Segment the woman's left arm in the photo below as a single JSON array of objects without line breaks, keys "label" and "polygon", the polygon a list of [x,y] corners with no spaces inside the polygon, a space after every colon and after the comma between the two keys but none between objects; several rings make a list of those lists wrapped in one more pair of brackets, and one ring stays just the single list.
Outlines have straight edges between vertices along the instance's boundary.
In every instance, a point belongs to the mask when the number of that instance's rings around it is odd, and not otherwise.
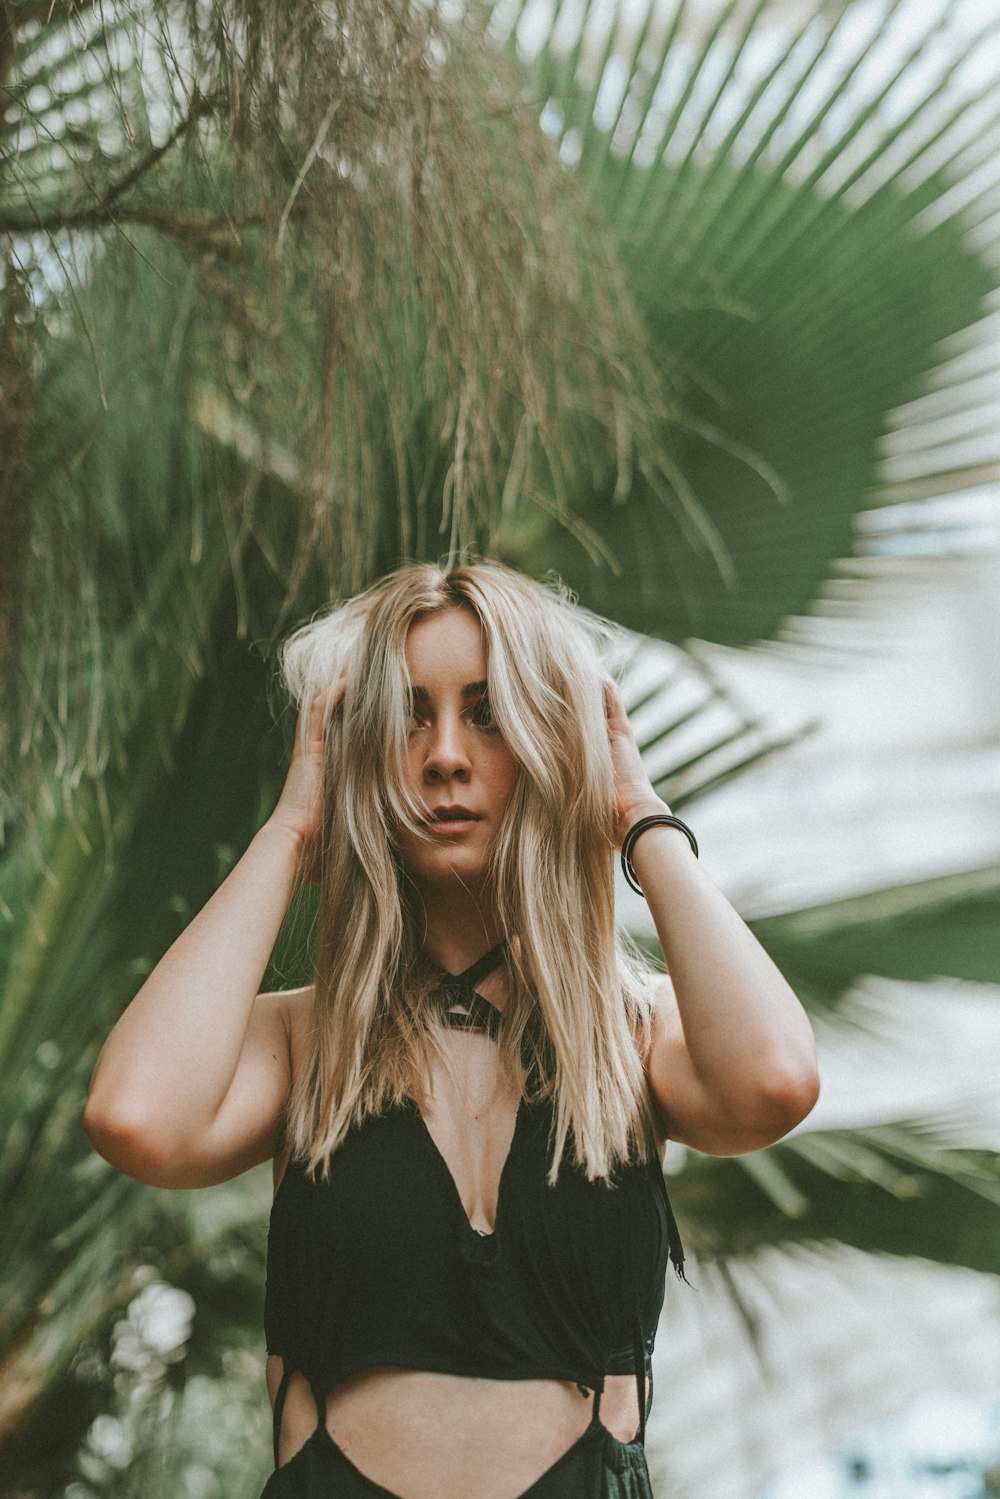
[{"label": "woman's left arm", "polygon": [[[758,1149],[779,1139],[810,1112],[820,1092],[814,1040],[807,1015],[790,987],[731,905],[704,872],[682,832],[669,826],[654,826],[642,833],[633,846],[631,860],[659,936],[674,993],[656,1006],[647,1070],[650,1087],[664,1118],[667,1136],[711,1155],[734,1155]],[[642,817],[670,811],[651,786],[617,688],[607,682],[606,709],[616,780],[616,841],[618,848],[629,828]]]}]

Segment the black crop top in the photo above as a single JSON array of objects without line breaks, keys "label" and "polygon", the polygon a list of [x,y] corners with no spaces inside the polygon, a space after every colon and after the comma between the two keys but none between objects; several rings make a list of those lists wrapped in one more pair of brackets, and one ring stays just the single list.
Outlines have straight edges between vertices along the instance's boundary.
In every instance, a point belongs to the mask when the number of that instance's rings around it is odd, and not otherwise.
[{"label": "black crop top", "polygon": [[[284,1373],[275,1412],[276,1436],[288,1377],[296,1369],[322,1394],[361,1369],[384,1365],[498,1379],[553,1378],[601,1390],[605,1374],[634,1372],[640,1385],[640,1422],[644,1431],[647,1370],[662,1302],[668,1256],[683,1276],[683,1253],[657,1157],[618,1168],[609,1181],[589,1182],[581,1168],[564,1159],[555,1187],[547,1185],[553,1105],[522,1101],[500,1181],[494,1232],[483,1235],[470,1225],[453,1178],[413,1101],[351,1129],[331,1158],[328,1180],[310,1179],[301,1161],[290,1161],[273,1203],[268,1241],[265,1325],[268,1352],[282,1356]],[[493,952],[466,973],[483,977],[483,965]],[[476,993],[473,1015],[488,1003]]]}]

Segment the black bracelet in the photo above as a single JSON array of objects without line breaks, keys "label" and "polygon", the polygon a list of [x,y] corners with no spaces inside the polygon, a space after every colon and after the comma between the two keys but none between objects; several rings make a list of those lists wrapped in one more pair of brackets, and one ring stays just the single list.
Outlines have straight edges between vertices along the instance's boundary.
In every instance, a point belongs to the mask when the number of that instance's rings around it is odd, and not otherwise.
[{"label": "black bracelet", "polygon": [[621,860],[623,872],[630,887],[638,893],[643,894],[642,888],[637,879],[631,861],[631,854],[635,841],[644,831],[653,826],[658,825],[673,827],[684,833],[688,840],[695,858],[699,856],[698,844],[693,832],[682,820],[671,814],[656,814],[639,820],[628,830],[623,841],[621,853]]}]

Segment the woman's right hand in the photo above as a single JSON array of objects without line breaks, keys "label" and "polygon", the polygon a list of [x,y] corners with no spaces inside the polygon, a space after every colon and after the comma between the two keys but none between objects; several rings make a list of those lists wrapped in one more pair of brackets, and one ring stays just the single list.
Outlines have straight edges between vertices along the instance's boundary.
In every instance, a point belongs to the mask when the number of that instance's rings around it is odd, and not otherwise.
[{"label": "woman's right hand", "polygon": [[[318,881],[318,851],[323,819],[323,790],[325,755],[325,724],[342,703],[347,681],[342,678],[327,692],[316,695],[308,705],[302,704],[297,719],[292,757],[280,797],[268,821],[291,831],[299,842],[303,881]],[[302,742],[303,717],[308,714],[304,750]]]}]

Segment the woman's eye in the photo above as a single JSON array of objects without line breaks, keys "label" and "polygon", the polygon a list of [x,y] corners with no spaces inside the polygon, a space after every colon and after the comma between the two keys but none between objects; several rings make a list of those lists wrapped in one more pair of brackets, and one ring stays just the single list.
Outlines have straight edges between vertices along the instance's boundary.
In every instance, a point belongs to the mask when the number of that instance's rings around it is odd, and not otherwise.
[{"label": "woman's eye", "polygon": [[481,698],[477,704],[473,714],[473,720],[478,726],[491,729],[496,727],[490,703],[487,698]]}]

